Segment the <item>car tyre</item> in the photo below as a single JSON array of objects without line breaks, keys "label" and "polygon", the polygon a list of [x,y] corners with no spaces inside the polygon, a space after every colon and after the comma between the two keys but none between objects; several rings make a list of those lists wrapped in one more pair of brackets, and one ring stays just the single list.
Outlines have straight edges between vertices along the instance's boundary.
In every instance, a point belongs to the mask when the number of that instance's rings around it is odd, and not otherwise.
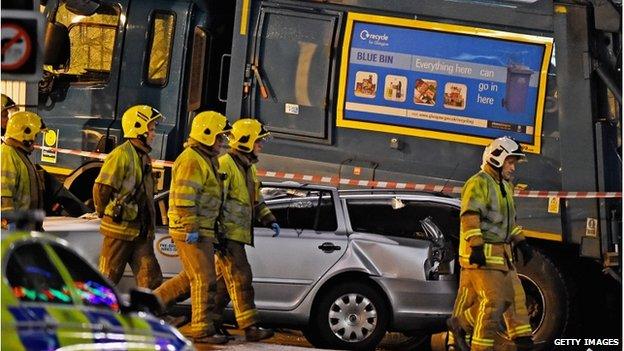
[{"label": "car tyre", "polygon": [[336,284],[325,291],[313,308],[309,326],[304,331],[304,335],[308,341],[317,347],[324,348],[352,350],[373,350],[384,336],[389,320],[390,311],[382,294],[372,286],[360,281]]}]

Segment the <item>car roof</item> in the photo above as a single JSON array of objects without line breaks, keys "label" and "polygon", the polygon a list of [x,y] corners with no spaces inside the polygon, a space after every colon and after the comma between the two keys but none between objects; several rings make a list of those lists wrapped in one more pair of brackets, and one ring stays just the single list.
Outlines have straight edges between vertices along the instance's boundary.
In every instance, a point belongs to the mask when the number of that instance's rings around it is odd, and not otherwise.
[{"label": "car roof", "polygon": [[17,231],[13,232],[3,232],[1,238],[1,250],[3,257],[12,245],[19,242],[30,241],[36,241],[53,242],[63,246],[69,249],[73,252],[75,251],[69,246],[68,242],[55,236],[39,232]]},{"label": "car roof", "polygon": [[341,189],[331,186],[308,184],[303,184],[293,181],[286,181],[284,182],[262,182],[263,188],[282,188],[308,190],[314,190],[337,191],[341,199],[383,199],[391,197],[397,197],[404,200],[419,201],[427,201],[447,204],[459,207],[461,201],[457,198],[445,193],[404,189]]},{"label": "car roof", "polygon": [[417,192],[411,193],[389,193],[379,192],[374,194],[364,193],[341,193],[339,198],[347,200],[380,200],[394,198],[407,201],[430,202],[440,203],[449,205],[459,207],[461,203],[459,199],[450,197],[442,196],[434,194],[421,193]]}]

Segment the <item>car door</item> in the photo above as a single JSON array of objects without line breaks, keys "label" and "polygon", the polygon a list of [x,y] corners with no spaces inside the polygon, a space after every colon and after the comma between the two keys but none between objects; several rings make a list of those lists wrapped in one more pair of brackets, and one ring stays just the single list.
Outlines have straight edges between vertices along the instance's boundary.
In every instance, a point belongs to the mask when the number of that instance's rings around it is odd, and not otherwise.
[{"label": "car door", "polygon": [[[78,295],[70,291],[58,267],[49,256],[49,250],[37,241],[17,242],[15,247],[9,251],[4,269],[6,280],[10,287],[10,292],[3,291],[3,306],[6,302],[5,293],[12,294],[15,299],[9,299],[17,302],[3,307],[3,329],[9,320],[13,321],[21,343],[26,349],[39,350],[56,349],[63,346],[81,344],[91,344],[93,340],[93,334],[88,326],[86,317],[76,307],[76,299]],[[9,314],[4,316],[4,308],[8,310]]]},{"label": "car door", "polygon": [[281,227],[280,237],[273,237],[273,230],[256,226],[254,246],[246,248],[252,269],[256,304],[259,309],[291,310],[296,307],[319,280],[340,258],[346,251],[348,241],[345,230],[342,210],[335,190],[328,188],[285,189],[286,188],[263,189],[263,194],[273,191],[272,198],[266,201]]}]

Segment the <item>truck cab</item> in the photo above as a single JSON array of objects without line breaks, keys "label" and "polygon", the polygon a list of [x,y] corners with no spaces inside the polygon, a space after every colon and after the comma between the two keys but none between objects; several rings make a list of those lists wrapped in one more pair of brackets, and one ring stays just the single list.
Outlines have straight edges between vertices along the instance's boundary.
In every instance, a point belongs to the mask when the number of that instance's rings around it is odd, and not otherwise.
[{"label": "truck cab", "polygon": [[[230,2],[178,1],[149,1],[123,0],[95,2],[49,1],[45,9],[47,21],[46,56],[48,61],[39,88],[39,113],[56,135],[58,146],[67,149],[106,153],[122,142],[121,117],[126,109],[137,104],[147,104],[159,110],[165,118],[157,127],[157,136],[150,156],[155,159],[174,159],[181,149],[194,112],[203,109],[223,110],[225,105],[217,100],[215,90],[219,77],[220,59],[223,53],[229,52],[230,35],[224,36],[218,33],[230,32],[228,18]],[[51,163],[49,158],[41,158],[43,166],[61,176],[67,176],[65,185],[85,201],[90,197],[91,187],[101,165],[100,161],[58,153]]]}]

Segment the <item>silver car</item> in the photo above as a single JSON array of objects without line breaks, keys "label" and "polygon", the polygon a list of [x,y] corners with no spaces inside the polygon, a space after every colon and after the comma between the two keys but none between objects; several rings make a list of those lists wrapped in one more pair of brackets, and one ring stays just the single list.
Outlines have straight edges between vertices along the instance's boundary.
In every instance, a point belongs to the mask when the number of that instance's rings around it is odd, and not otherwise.
[{"label": "silver car", "polygon": [[[428,334],[444,329],[444,320],[451,314],[457,287],[458,268],[455,249],[459,227],[459,201],[439,194],[367,190],[351,190],[339,191],[333,187],[305,185],[290,183],[264,183],[263,193],[266,201],[282,228],[280,236],[274,238],[272,229],[255,227],[254,247],[246,247],[254,276],[255,301],[263,323],[271,325],[302,329],[307,339],[316,346],[340,349],[369,349],[378,344],[388,330],[409,334]],[[99,221],[69,218],[48,218],[43,226],[46,230],[64,238],[93,263],[97,263],[102,239],[98,231]],[[155,251],[166,279],[176,274],[182,269],[175,247],[165,226],[158,226],[155,243]],[[127,268],[120,286],[122,291],[134,285],[133,273]],[[160,210],[166,209],[166,197],[162,196],[157,199]]]}]

